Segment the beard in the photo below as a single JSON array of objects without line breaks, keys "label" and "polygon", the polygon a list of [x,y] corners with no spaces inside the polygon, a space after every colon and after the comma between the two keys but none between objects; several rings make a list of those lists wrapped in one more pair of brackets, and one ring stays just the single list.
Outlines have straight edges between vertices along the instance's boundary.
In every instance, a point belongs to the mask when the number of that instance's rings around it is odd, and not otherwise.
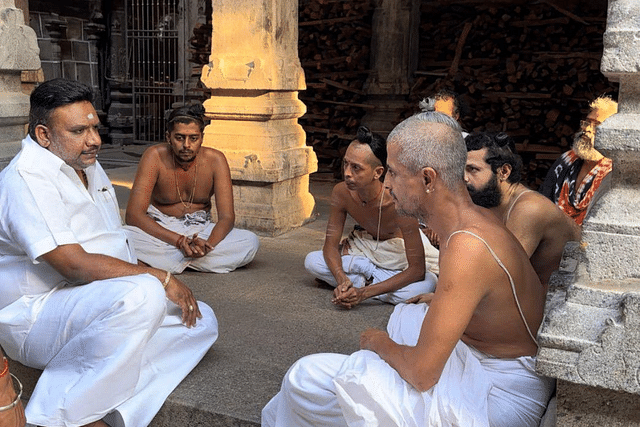
[{"label": "beard", "polygon": [[575,152],[578,157],[584,160],[589,161],[596,161],[600,160],[603,156],[594,147],[594,142],[595,136],[591,137],[584,132],[580,131],[575,134],[572,146],[572,150]]},{"label": "beard", "polygon": [[415,198],[411,198],[408,200],[404,199],[404,203],[401,204],[395,194],[391,190],[391,195],[395,206],[396,214],[400,216],[416,218],[419,221],[426,222],[425,214],[421,212],[419,200]]},{"label": "beard", "polygon": [[501,194],[498,185],[497,175],[494,174],[484,187],[477,189],[468,184],[467,187],[472,200],[475,204],[487,208],[499,206],[501,202]]}]

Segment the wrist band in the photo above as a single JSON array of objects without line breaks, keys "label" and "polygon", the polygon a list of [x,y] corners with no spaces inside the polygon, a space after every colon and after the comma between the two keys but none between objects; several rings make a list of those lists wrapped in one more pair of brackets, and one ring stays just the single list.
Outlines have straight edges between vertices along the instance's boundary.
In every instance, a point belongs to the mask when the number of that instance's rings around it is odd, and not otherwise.
[{"label": "wrist band", "polygon": [[0,372],[0,378],[4,377],[7,373],[8,373],[9,369],[8,359],[5,357],[3,357],[4,362],[4,366],[2,370],[2,372]]},{"label": "wrist band", "polygon": [[[6,411],[12,409],[16,406],[17,406],[20,401],[23,390],[23,386],[16,376],[11,373],[10,374],[10,375],[15,382],[17,382],[18,386],[19,386],[19,390],[16,397],[12,403],[8,405],[0,407],[0,412]],[[14,390],[15,392],[15,388],[14,386]]]},{"label": "wrist band", "polygon": [[171,274],[170,271],[165,272],[167,273],[165,278],[162,284],[163,284],[163,288],[166,288],[171,278]]}]

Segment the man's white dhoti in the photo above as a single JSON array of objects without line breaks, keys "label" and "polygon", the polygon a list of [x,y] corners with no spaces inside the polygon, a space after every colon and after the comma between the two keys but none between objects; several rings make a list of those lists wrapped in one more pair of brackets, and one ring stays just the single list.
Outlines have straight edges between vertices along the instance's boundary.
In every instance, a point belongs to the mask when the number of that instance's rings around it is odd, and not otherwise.
[{"label": "man's white dhoti", "polygon": [[[166,270],[179,274],[189,267],[198,271],[220,273],[227,273],[247,264],[252,261],[259,247],[259,238],[250,231],[234,228],[230,231],[224,239],[217,244],[213,250],[204,257],[196,258],[186,258],[181,250],[145,232],[137,227],[124,225],[129,239],[135,249],[138,259],[155,268]],[[147,214],[165,228],[185,236],[192,236],[196,234],[202,239],[208,239],[215,225],[211,220],[210,213],[203,211],[198,211],[180,218],[165,215],[152,205],[147,209]]]},{"label": "man's white dhoti", "polygon": [[85,169],[89,187],[84,186],[76,171],[53,153],[26,137],[20,152],[0,174],[0,344],[8,356],[28,366],[44,370],[25,409],[28,424],[48,426],[80,426],[104,418],[113,426],[143,427],[149,424],[168,395],[201,359],[218,336],[217,322],[211,308],[199,302],[202,317],[192,329],[182,325],[180,308],[167,299],[162,283],[155,277],[145,274],[101,280],[76,286],[70,283],[48,263],[42,261],[42,256],[62,245],[79,244],[86,252],[112,257],[135,265],[137,260],[122,228],[114,188],[98,162]]},{"label": "man's white dhoti", "polygon": [[206,304],[198,303],[203,316],[192,329],[181,324],[181,310],[167,299],[161,283],[151,275],[138,275],[98,281],[80,286],[67,286],[38,297],[23,297],[0,311],[0,332],[4,347],[10,357],[28,366],[44,370],[26,407],[26,417],[29,424],[52,426],[79,426],[104,418],[113,427],[148,425],[170,393],[199,362],[218,336],[217,321],[213,312]]},{"label": "man's white dhoti", "polygon": [[[368,232],[360,230],[354,230],[347,239],[349,246],[349,255],[342,255],[343,270],[356,288],[363,287],[368,283],[373,284],[381,282],[390,278],[407,268],[408,264],[405,251],[404,240],[400,237],[377,242]],[[426,271],[424,280],[409,284],[393,292],[377,296],[375,298],[388,303],[397,304],[417,295],[434,291],[437,281],[437,277],[433,270],[437,271],[438,251],[429,242],[425,235],[420,232],[425,250],[425,267]],[[305,269],[316,278],[324,281],[332,286],[337,287],[337,282],[327,265],[322,251],[315,251],[308,254],[305,259]]]},{"label": "man's white dhoti", "polygon": [[[292,366],[284,378],[281,391],[264,407],[262,414],[262,426],[345,426],[355,427],[430,426],[501,427],[538,426],[554,387],[554,381],[537,375],[534,368],[535,358],[527,356],[514,359],[497,359],[479,352],[459,341],[446,364],[438,383],[426,392],[419,392],[400,377],[398,373],[375,353],[367,350],[358,351],[350,356],[334,354],[316,354],[301,359]],[[428,307],[424,304],[409,305],[399,304],[389,320],[387,329],[392,339],[400,344],[415,345]]]}]

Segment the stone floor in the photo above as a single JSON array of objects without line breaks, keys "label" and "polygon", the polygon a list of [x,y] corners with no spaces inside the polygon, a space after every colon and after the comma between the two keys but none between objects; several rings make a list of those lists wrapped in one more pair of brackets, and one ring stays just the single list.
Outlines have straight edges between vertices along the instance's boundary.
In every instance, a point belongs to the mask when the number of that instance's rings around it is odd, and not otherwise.
[{"label": "stone floor", "polygon": [[[201,362],[170,396],[152,423],[152,427],[201,426],[259,426],[261,409],[278,390],[284,374],[293,362],[304,355],[319,352],[335,352],[348,353],[358,350],[359,333],[369,327],[384,328],[393,306],[376,302],[366,303],[351,310],[339,309],[330,303],[331,289],[318,284],[306,272],[303,266],[305,254],[322,246],[327,217],[329,196],[335,181],[313,177],[310,187],[317,204],[313,222],[277,237],[260,237],[261,245],[254,262],[230,274],[183,273],[180,278],[191,287],[197,297],[212,307],[219,321],[219,338]],[[120,153],[117,149],[104,149],[99,158],[114,183],[121,207],[125,208],[128,189],[135,173],[135,160],[142,148],[133,146]],[[12,369],[25,383],[28,395],[37,378],[37,371],[12,364]]]}]

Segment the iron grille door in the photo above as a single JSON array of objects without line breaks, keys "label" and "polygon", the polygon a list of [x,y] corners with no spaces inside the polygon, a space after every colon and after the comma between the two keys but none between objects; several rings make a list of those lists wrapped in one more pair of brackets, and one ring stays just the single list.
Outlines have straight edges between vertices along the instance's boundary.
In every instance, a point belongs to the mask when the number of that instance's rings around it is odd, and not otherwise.
[{"label": "iron grille door", "polygon": [[176,102],[184,103],[185,97],[184,77],[186,56],[185,39],[185,21],[183,17],[183,0],[126,0],[127,22],[127,42],[132,61],[129,69],[132,86],[132,95],[134,143],[153,143],[165,141],[165,116]]}]

